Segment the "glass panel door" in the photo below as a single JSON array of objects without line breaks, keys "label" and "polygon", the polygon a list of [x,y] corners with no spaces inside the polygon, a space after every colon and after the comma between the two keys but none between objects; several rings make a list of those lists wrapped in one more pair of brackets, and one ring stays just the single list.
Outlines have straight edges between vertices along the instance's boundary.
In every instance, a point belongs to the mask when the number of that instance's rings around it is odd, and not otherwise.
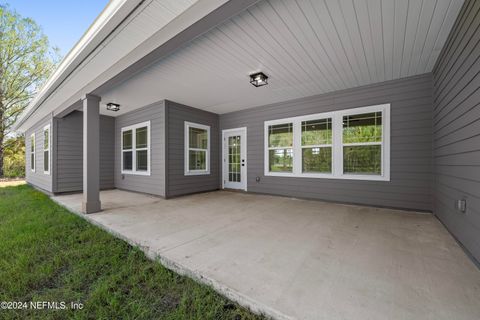
[{"label": "glass panel door", "polygon": [[246,185],[246,162],[245,129],[236,129],[234,130],[228,130],[224,131],[223,147],[224,153],[224,162],[223,160],[224,168],[223,173],[224,187],[234,189],[245,189]]}]

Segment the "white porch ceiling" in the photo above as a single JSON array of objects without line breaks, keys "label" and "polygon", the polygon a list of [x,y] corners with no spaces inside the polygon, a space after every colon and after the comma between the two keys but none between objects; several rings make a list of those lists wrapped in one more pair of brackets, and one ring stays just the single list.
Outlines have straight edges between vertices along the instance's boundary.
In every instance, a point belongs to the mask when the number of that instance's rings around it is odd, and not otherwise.
[{"label": "white porch ceiling", "polygon": [[[115,116],[162,99],[167,99],[217,113],[225,113],[261,105],[421,74],[431,71],[461,8],[464,0],[264,0],[246,11],[191,42],[167,58],[160,61],[110,91],[102,92],[102,102],[116,102],[122,104],[121,112],[113,113],[102,108],[102,113]],[[256,71],[262,71],[269,76],[269,85],[257,88],[250,85],[248,75]]]}]

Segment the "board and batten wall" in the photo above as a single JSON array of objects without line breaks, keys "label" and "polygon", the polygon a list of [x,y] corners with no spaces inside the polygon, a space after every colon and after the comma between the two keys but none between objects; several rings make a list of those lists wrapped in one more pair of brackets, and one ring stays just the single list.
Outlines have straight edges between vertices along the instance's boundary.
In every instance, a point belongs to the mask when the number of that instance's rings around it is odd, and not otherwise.
[{"label": "board and batten wall", "polygon": [[[55,125],[55,137],[56,142],[54,145],[56,156],[56,164],[54,167],[56,179],[54,181],[54,193],[82,191],[83,187],[83,113],[79,111],[75,111],[62,118],[54,119]],[[100,117],[100,189],[110,189],[114,188],[114,138],[115,118],[102,115]]]},{"label": "board and batten wall", "polygon": [[[44,135],[43,130],[46,125],[50,125],[50,135],[54,131],[52,116],[48,115],[39,121],[25,132],[25,145],[26,167],[26,182],[36,187],[48,192],[53,192],[53,178],[54,174],[52,167],[53,140],[51,137],[50,154],[50,173],[48,174],[44,173]],[[30,138],[33,132],[35,135],[35,171],[31,171],[31,160],[30,153],[31,143]]]},{"label": "board and batten wall", "polygon": [[[340,202],[428,211],[432,211],[432,81],[431,74],[418,76],[361,87],[280,103],[220,115],[220,130],[242,127],[247,127],[247,145],[248,191],[252,192]],[[264,176],[264,121],[331,111],[381,104],[391,103],[391,181],[371,181]],[[260,177],[260,182],[256,181],[256,176]]]},{"label": "board and batten wall", "polygon": [[[116,188],[144,193],[161,196],[165,197],[165,101],[161,101],[138,109],[119,116],[115,118],[115,173],[114,180]],[[150,135],[151,139],[150,144],[150,156],[151,166],[150,175],[121,174],[121,128],[140,123],[150,121]]]},{"label": "board and batten wall", "polygon": [[[469,0],[465,2],[436,64],[433,71],[434,100],[433,109],[434,173],[435,182],[434,187],[434,212],[456,238],[461,242],[477,261],[480,261],[480,1]],[[467,206],[465,214],[455,209],[455,202],[460,199],[466,199]]]},{"label": "board and batten wall", "polygon": [[[167,163],[167,188],[166,197],[174,197],[182,195],[219,189],[219,170],[219,115],[166,100],[165,99],[166,120],[167,152],[168,156]],[[186,121],[210,126],[210,174],[202,175],[184,175],[185,161],[184,151],[185,143],[184,125]]]}]

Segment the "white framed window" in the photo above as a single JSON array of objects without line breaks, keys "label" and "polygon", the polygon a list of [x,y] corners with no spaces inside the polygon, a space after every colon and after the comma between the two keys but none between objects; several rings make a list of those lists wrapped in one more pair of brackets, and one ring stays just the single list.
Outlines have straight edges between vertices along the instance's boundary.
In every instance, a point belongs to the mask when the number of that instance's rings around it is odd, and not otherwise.
[{"label": "white framed window", "polygon": [[35,133],[32,133],[30,137],[30,168],[32,172],[35,172],[36,170],[36,148],[35,143],[36,139],[35,137]]},{"label": "white framed window", "polygon": [[150,157],[151,151],[150,121],[148,121],[121,128],[121,174],[150,175],[151,169],[151,161]]},{"label": "white framed window", "polygon": [[390,181],[390,104],[377,105],[324,113],[268,121],[264,123],[265,137],[265,176],[271,176],[346,179]]},{"label": "white framed window", "polygon": [[46,174],[50,174],[50,148],[51,142],[50,125],[46,125],[43,129],[43,153],[44,173]]},{"label": "white framed window", "polygon": [[201,175],[210,174],[210,126],[188,122],[184,122],[184,148],[185,164],[184,171],[185,175]]}]

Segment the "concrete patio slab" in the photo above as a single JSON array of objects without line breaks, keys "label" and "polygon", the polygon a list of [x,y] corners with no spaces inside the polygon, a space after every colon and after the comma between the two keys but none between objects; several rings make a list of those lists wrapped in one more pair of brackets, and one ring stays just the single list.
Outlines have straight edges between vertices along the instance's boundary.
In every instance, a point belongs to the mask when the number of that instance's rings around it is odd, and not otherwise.
[{"label": "concrete patio slab", "polygon": [[[167,200],[146,195],[117,190],[101,191],[102,212],[83,216],[126,240],[143,248],[149,256],[158,258],[169,267],[213,286],[219,291],[256,311],[261,311],[277,318],[300,319],[480,319],[480,272],[438,220],[433,215],[395,210],[344,205],[296,199],[222,191],[199,194]],[[55,201],[78,213],[81,208],[81,194],[54,196]]]}]

